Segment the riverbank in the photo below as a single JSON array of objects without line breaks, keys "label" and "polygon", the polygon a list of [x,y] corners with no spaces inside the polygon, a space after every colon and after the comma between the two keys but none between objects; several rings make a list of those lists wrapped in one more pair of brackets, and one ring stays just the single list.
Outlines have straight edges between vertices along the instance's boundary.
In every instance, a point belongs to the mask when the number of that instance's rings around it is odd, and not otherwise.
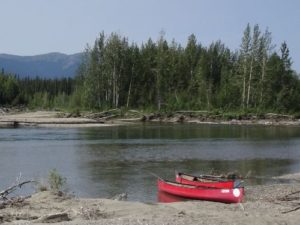
[{"label": "riverbank", "polygon": [[287,175],[279,179],[293,179],[290,184],[280,184],[246,187],[246,196],[242,204],[228,204],[200,201],[193,201],[169,203],[154,203],[150,204],[135,202],[130,202],[107,199],[81,199],[55,195],[48,192],[40,192],[21,202],[3,207],[0,211],[0,224],[42,224],[46,223],[61,224],[68,224],[72,225],[79,224],[85,225],[89,224],[134,225],[148,224],[155,225],[167,224],[171,225],[202,224],[263,224],[297,224],[300,218],[300,213],[297,209],[300,205],[300,174]]},{"label": "riverbank", "polygon": [[71,114],[67,114],[55,111],[36,111],[34,112],[17,112],[3,113],[0,117],[0,127],[97,127],[118,125],[122,123],[116,123],[113,121],[108,121],[93,119],[81,116],[76,116]]},{"label": "riverbank", "polygon": [[68,113],[56,111],[22,111],[18,110],[12,111],[7,111],[1,110],[0,115],[0,127],[20,127],[27,126],[50,127],[97,127],[130,124],[140,122],[153,122],[176,123],[212,124],[243,125],[255,125],[278,126],[300,126],[300,119],[293,116],[270,113],[262,115],[251,115],[235,116],[227,114],[224,115],[212,114],[205,111],[182,111],[166,114],[152,113],[148,114],[142,113],[138,111],[130,110],[125,113],[121,113],[119,109],[95,113],[87,112]]}]

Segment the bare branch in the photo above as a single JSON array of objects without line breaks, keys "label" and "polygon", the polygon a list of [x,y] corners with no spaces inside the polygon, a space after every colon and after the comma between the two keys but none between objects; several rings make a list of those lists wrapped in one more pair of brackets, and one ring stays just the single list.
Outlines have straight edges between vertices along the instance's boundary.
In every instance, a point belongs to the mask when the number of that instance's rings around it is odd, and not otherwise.
[{"label": "bare branch", "polygon": [[20,188],[24,185],[30,183],[34,183],[37,181],[29,180],[27,181],[25,181],[12,186],[0,192],[0,198],[4,199],[8,199],[6,198],[7,196],[8,195],[13,192],[18,188]]}]

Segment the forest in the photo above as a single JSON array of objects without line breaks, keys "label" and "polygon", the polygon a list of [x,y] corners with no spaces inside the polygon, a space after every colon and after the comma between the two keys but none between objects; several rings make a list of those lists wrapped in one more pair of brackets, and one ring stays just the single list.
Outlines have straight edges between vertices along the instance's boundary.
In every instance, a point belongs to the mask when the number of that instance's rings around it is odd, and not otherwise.
[{"label": "forest", "polygon": [[87,47],[80,67],[75,78],[50,79],[30,78],[19,78],[13,74],[0,73],[0,105],[23,105],[33,108],[40,108],[51,109],[56,108],[74,110],[103,110],[119,108],[155,111],[200,110],[219,110],[225,112],[262,112],[295,113],[300,112],[300,81],[299,76],[292,68],[292,60],[289,54],[289,49],[286,42],[281,43],[277,48],[272,42],[271,32],[267,29],[262,31],[258,24],[251,27],[249,23],[243,33],[239,49],[232,51],[220,41],[213,42],[208,46],[203,46],[193,34],[188,37],[187,44],[183,46],[175,41],[168,42],[165,38],[165,33],[161,32],[157,41],[150,39],[140,45],[129,43],[128,38],[115,33],[106,36],[104,32],[100,33],[93,46]]}]

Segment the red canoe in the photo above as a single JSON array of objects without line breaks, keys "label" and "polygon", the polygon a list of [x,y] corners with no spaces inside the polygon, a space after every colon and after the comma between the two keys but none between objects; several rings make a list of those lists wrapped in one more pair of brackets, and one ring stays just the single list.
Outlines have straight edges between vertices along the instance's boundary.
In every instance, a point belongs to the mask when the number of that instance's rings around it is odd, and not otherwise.
[{"label": "red canoe", "polygon": [[165,192],[162,191],[158,191],[157,194],[157,198],[158,202],[163,203],[168,203],[179,202],[186,201],[189,199],[181,197],[175,195],[169,194]]},{"label": "red canoe", "polygon": [[227,179],[223,179],[209,178],[208,176],[202,177],[198,177],[182,173],[177,172],[176,175],[176,182],[184,184],[186,184],[198,186],[216,188],[228,188],[230,189],[235,187],[235,180]]},{"label": "red canoe", "polygon": [[243,187],[235,188],[213,188],[196,186],[184,184],[177,183],[158,179],[158,190],[161,191],[165,192],[169,194],[186,198],[211,201],[226,203],[238,203],[242,201],[244,193],[244,189]]}]

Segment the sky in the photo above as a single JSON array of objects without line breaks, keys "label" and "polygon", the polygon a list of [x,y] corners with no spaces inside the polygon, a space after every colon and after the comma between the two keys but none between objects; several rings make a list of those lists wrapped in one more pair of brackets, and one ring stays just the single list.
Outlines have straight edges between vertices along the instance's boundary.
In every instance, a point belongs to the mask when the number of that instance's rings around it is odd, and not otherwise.
[{"label": "sky", "polygon": [[252,27],[258,23],[263,32],[267,27],[272,32],[273,44],[276,44],[278,50],[282,42],[286,41],[290,50],[294,69],[300,72],[300,0],[295,0],[0,0],[0,53],[5,53],[19,55],[33,55],[54,52],[59,52],[71,54],[83,51],[87,44],[92,45],[101,31],[106,33],[117,32],[123,36],[128,37],[130,42],[143,43],[150,37],[156,41],[162,29],[166,34],[168,41],[173,39],[185,46],[188,36],[192,33],[196,35],[198,41],[206,46],[215,40],[220,40],[233,51],[239,49],[244,29],[249,22]]}]

